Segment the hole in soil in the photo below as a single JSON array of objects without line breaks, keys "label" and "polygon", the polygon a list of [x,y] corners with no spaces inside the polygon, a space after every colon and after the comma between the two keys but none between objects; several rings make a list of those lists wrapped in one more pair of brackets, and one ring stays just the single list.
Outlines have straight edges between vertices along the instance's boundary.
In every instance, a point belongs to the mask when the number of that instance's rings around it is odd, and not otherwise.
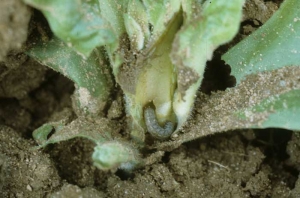
[{"label": "hole in soil", "polygon": [[281,161],[286,159],[290,156],[286,153],[286,147],[289,140],[291,139],[292,131],[287,130],[283,129],[270,128],[268,129],[259,129],[255,130],[256,138],[254,142],[254,144],[261,148],[267,158],[276,158]]},{"label": "hole in soil", "polygon": [[161,160],[162,162],[167,164],[170,160],[170,156],[171,152],[165,152],[164,156],[162,156]]},{"label": "hole in soil", "polygon": [[116,173],[114,174],[119,177],[122,181],[132,179],[134,178],[134,173],[126,171],[119,169],[118,169]]},{"label": "hole in soil", "polygon": [[288,130],[275,128],[269,128],[267,129],[259,129],[255,130],[256,139],[254,140],[253,145],[259,147],[266,157],[262,163],[267,164],[271,167],[274,174],[270,176],[270,179],[275,181],[280,177],[283,182],[285,182],[290,189],[294,189],[299,173],[295,168],[288,165],[286,161],[289,157],[286,151],[287,145],[291,138],[293,132]]},{"label": "hole in soil", "polygon": [[246,186],[246,182],[242,181],[241,183],[241,187],[245,188]]},{"label": "hole in soil", "polygon": [[14,21],[14,16],[15,15],[11,14],[9,16],[9,20],[12,24]]}]

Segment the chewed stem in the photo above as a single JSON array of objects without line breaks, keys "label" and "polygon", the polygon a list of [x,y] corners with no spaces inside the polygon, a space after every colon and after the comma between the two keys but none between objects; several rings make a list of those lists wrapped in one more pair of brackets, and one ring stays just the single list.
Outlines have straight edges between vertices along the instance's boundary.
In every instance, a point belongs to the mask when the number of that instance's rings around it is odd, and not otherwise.
[{"label": "chewed stem", "polygon": [[144,117],[147,129],[150,134],[154,137],[158,139],[166,139],[170,137],[174,130],[174,123],[170,121],[168,121],[166,122],[164,127],[161,127],[158,122],[156,117],[155,110],[149,106],[150,107],[146,107],[144,111]]}]

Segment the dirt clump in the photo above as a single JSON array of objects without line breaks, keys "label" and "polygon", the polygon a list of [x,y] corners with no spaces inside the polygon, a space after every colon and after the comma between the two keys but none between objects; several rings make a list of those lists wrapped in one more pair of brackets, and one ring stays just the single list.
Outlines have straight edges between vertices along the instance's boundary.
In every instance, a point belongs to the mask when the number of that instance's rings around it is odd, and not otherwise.
[{"label": "dirt clump", "polygon": [[5,60],[6,56],[9,51],[21,48],[22,44],[26,41],[27,37],[28,25],[31,15],[29,8],[20,0],[1,0],[0,3],[0,41],[1,45],[0,52],[0,61]]},{"label": "dirt clump", "polygon": [[35,144],[31,141],[26,140],[22,138],[13,130],[11,128],[0,125],[0,173],[0,197],[42,197],[48,194],[49,189],[54,189],[58,187],[61,179],[58,175],[53,163],[46,154],[33,148]]}]

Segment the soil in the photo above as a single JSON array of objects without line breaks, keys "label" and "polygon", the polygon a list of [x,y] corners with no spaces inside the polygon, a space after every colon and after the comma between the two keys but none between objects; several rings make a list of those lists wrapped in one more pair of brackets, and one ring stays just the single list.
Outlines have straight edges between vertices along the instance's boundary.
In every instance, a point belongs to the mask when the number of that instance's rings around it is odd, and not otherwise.
[{"label": "soil", "polygon": [[[207,136],[210,129],[203,128],[200,121],[211,118],[205,117],[207,109],[217,116],[218,120],[213,122],[216,130],[227,131],[220,123],[225,122],[230,123],[230,118],[218,112],[239,105],[238,101],[224,100],[222,104],[215,105],[214,100],[222,95],[228,98],[234,98],[231,92],[225,89],[234,86],[235,80],[230,74],[230,67],[224,64],[220,58],[223,53],[263,24],[280,6],[281,1],[247,0],[244,9],[244,15],[240,32],[232,42],[217,49],[212,60],[208,64],[203,83],[199,92],[193,115],[185,129],[182,141],[176,140],[152,144],[153,148],[163,151],[161,158],[144,167],[129,173],[121,170],[107,172],[101,171],[92,165],[91,154],[95,145],[86,139],[78,138],[50,145],[42,150],[38,150],[31,134],[33,130],[45,123],[61,112],[70,112],[73,116],[70,96],[74,90],[74,86],[71,81],[31,59],[24,53],[27,47],[40,38],[47,40],[47,35],[51,34],[45,24],[45,20],[39,12],[29,8],[19,0],[1,0],[0,5],[0,76],[0,197],[34,198],[39,197],[60,198],[137,197],[300,197],[300,133],[281,129],[245,130],[228,131]],[[121,91],[116,88],[115,98],[107,112],[107,118],[113,123],[123,123],[125,129],[125,116]],[[284,71],[292,80],[294,75],[298,75],[291,66],[290,71]],[[246,90],[241,87],[237,93],[241,95],[239,99],[247,97]],[[278,70],[265,76],[275,77],[282,71]],[[120,124],[116,124],[119,132]]]}]

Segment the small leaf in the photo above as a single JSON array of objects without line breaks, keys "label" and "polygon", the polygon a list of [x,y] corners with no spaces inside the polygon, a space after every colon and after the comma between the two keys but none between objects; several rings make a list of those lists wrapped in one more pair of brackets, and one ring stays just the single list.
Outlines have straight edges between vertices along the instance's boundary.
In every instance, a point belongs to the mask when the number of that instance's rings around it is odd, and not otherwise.
[{"label": "small leaf", "polygon": [[142,49],[143,49],[145,41],[145,37],[141,27],[138,23],[134,18],[127,14],[124,14],[124,20],[127,32],[130,39],[131,45],[132,50],[139,51]]},{"label": "small leaf", "polygon": [[105,59],[101,51],[96,48],[91,55],[87,59],[83,59],[82,57],[61,41],[55,38],[50,41],[46,43],[37,45],[30,49],[27,53],[32,57],[42,64],[47,66],[59,72],[74,81],[76,85],[76,89],[75,96],[78,103],[79,108],[84,109],[84,111],[91,113],[96,114],[101,111],[104,107],[109,97],[110,91],[112,84],[110,83],[107,66],[105,64]]},{"label": "small leaf", "polygon": [[[124,20],[127,32],[129,36],[131,41],[131,46],[134,42],[138,43],[136,45],[138,50],[140,50],[146,46],[146,45],[149,41],[150,36],[150,32],[148,18],[147,13],[145,7],[140,0],[129,0],[127,11],[124,15]],[[142,42],[136,42],[140,40],[142,40]]]},{"label": "small leaf", "polygon": [[[103,118],[96,120],[90,121],[83,118],[79,118],[64,126],[63,122],[59,122],[47,123],[37,129],[33,132],[35,140],[37,141],[40,146],[38,147],[44,147],[50,144],[56,143],[64,141],[78,137],[86,138],[90,140],[96,144],[92,157],[95,166],[102,170],[108,170],[112,169],[119,168],[127,170],[131,170],[135,168],[143,162],[138,153],[138,150],[131,144],[125,141],[121,141],[113,140],[112,135],[116,138],[120,135],[119,133],[120,127],[115,123],[111,123],[114,121]],[[48,138],[49,135],[52,131],[55,133]]]},{"label": "small leaf", "polygon": [[110,142],[106,142],[102,144],[97,145],[94,149],[94,151],[92,157],[95,166],[102,170],[109,170],[115,168],[120,168],[126,170],[131,170],[141,163],[142,161],[135,148],[133,148],[130,144],[118,142],[116,141],[112,141]]},{"label": "small leaf", "polygon": [[52,122],[46,123],[41,126],[35,130],[34,130],[32,135],[33,135],[34,140],[40,145],[45,145],[49,144],[48,139],[50,134],[54,131],[58,132],[59,131],[65,127],[65,123],[61,121],[57,121],[59,122]]},{"label": "small leaf", "polygon": [[105,49],[110,60],[110,63],[113,69],[113,72],[115,76],[118,72],[119,68],[122,64],[124,60],[124,55],[118,51],[123,51],[122,46],[119,45],[123,43],[124,43],[124,38],[126,38],[126,31],[124,23],[123,15],[127,9],[128,3],[129,0],[99,0],[100,11],[102,16],[108,22],[114,33],[116,35],[117,41],[109,44],[105,45]]},{"label": "small leaf", "polygon": [[99,4],[98,0],[27,0],[23,0],[28,4],[42,11],[48,21],[51,28],[55,35],[77,51],[78,52],[86,57],[88,57],[95,47],[101,46],[115,42],[117,38],[115,33],[112,28],[106,20],[102,18],[100,11]]},{"label": "small leaf", "polygon": [[[67,125],[63,125],[63,124],[59,122],[47,123],[43,125],[37,129],[33,132],[35,140],[39,143],[41,147],[45,147],[49,144],[57,143],[61,141],[64,141],[78,137],[83,137],[88,139],[92,141],[97,144],[101,143],[105,141],[109,141],[112,140],[111,134],[113,130],[109,120],[103,118],[99,119],[94,122],[91,122],[82,118],[81,118],[71,122],[71,123]],[[54,130],[52,135],[48,138],[47,136]],[[118,130],[116,126],[115,125],[115,130]]]}]

